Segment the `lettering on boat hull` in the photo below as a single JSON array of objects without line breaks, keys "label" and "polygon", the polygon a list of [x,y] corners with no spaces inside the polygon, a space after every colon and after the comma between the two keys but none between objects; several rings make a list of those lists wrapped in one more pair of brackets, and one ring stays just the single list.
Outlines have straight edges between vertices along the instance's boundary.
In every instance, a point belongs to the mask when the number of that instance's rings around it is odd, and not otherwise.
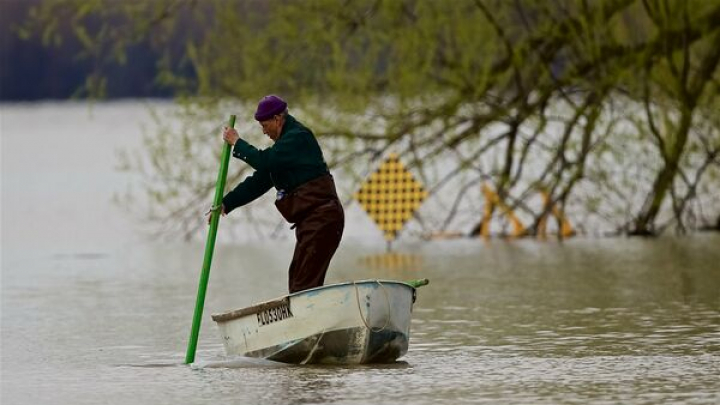
[{"label": "lettering on boat hull", "polygon": [[260,326],[264,326],[269,324],[287,319],[293,317],[288,301],[283,301],[280,305],[270,308],[264,310],[256,314],[259,327]]}]

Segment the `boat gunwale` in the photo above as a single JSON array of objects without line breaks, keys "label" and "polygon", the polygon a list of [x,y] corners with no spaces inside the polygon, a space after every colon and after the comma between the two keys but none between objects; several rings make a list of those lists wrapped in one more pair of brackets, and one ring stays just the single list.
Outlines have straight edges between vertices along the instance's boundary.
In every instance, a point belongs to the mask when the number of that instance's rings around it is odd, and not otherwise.
[{"label": "boat gunwale", "polygon": [[335,288],[343,286],[363,284],[400,284],[409,287],[412,291],[417,289],[413,286],[403,281],[393,280],[367,279],[326,285],[296,292],[274,299],[251,305],[251,306],[211,315],[212,319],[216,322],[225,322],[251,315],[267,310],[287,305],[289,307],[291,298],[296,296],[318,292],[320,290]]}]

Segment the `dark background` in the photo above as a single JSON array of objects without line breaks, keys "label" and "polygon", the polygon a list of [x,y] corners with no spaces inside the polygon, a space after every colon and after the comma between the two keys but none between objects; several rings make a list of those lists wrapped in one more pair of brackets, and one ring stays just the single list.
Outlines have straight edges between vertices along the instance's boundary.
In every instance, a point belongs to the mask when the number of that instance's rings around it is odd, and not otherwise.
[{"label": "dark background", "polygon": [[[41,0],[0,0],[0,101],[27,101],[47,99],[63,99],[85,96],[78,92],[93,69],[95,61],[77,57],[82,47],[69,35],[65,36],[64,40],[60,46],[45,46],[37,35],[28,40],[22,39],[17,35],[17,28],[27,18],[29,9]],[[127,52],[127,64],[122,66],[110,64],[103,66],[102,73],[108,80],[105,98],[134,98],[138,97],[165,98],[173,96],[173,90],[156,82],[158,70],[159,51],[152,48],[147,40],[129,48]]]}]

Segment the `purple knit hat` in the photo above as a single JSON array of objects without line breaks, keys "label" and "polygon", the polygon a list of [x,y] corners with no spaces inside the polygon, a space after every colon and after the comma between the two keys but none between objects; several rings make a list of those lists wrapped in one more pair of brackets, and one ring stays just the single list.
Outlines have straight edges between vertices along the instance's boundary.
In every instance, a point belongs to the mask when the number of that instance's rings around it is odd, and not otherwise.
[{"label": "purple knit hat", "polygon": [[269,119],[276,115],[284,112],[287,107],[287,103],[279,97],[275,95],[268,95],[263,98],[259,103],[256,111],[254,116],[257,121],[264,121]]}]

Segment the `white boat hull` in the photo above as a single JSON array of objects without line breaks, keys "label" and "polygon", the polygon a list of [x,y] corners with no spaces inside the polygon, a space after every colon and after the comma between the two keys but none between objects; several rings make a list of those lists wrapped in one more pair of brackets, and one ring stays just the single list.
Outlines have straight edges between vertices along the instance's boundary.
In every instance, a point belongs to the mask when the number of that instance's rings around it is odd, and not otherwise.
[{"label": "white boat hull", "polygon": [[329,285],[299,292],[274,300],[222,314],[213,315],[213,319],[217,322],[227,354],[263,358],[280,362],[300,364],[317,363],[345,364],[382,363],[393,362],[407,352],[412,308],[415,298],[415,288],[408,284],[396,281],[367,280],[347,283]]}]

